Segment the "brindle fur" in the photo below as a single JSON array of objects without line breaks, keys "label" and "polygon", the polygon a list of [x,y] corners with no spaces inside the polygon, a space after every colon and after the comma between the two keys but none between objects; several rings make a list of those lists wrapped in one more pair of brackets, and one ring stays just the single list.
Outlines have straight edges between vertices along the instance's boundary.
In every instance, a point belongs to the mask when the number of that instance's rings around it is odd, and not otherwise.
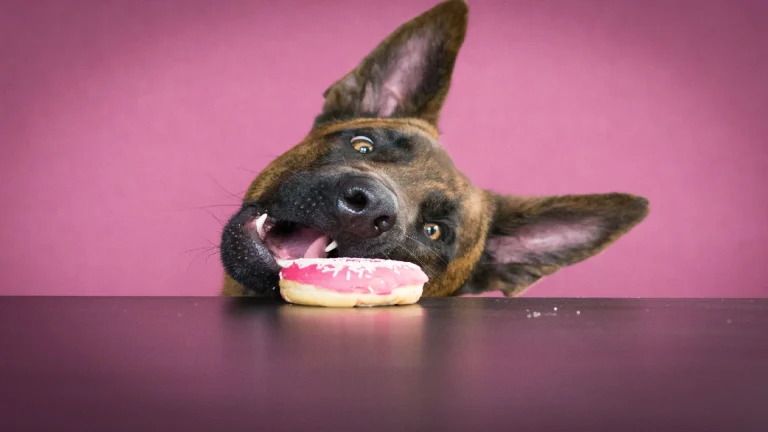
[{"label": "brindle fur", "polygon": [[[443,3],[398,28],[354,69],[326,90],[323,110],[316,118],[313,128],[302,142],[270,163],[253,181],[244,198],[245,203],[259,201],[281,184],[309,171],[333,164],[374,175],[394,188],[407,207],[397,218],[405,218],[404,227],[417,226],[423,211],[435,210],[423,207],[430,197],[441,197],[454,212],[458,228],[450,246],[439,248],[402,229],[393,240],[400,244],[381,257],[405,260],[421,265],[430,277],[423,296],[450,296],[498,290],[509,296],[518,295],[536,281],[562,268],[582,261],[601,252],[648,215],[648,201],[641,197],[621,193],[539,197],[523,197],[503,195],[476,187],[455,166],[439,142],[437,127],[440,112],[448,91],[455,60],[465,36],[468,19],[468,7],[464,1],[451,0]],[[387,163],[343,157],[328,161],[338,150],[338,134],[351,130],[366,130],[382,134],[395,131],[409,143],[409,151]],[[429,48],[421,58],[421,81],[405,96],[391,93],[385,83],[412,46]],[[565,244],[556,250],[535,250],[519,239],[524,233],[546,233],[561,226],[568,226],[566,234],[578,237],[580,232],[589,233],[581,243]],[[226,273],[222,295],[232,296],[255,295]],[[512,251],[497,250],[506,246],[517,248]],[[382,109],[388,109],[385,116],[379,115]]]}]

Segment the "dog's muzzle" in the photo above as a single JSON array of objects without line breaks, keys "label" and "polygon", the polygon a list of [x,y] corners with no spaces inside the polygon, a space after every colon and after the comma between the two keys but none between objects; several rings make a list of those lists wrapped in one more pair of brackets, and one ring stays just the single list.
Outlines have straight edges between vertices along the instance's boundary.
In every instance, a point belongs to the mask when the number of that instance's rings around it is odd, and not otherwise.
[{"label": "dog's muzzle", "polygon": [[262,295],[276,295],[278,289],[280,262],[301,258],[320,258],[344,256],[364,256],[372,251],[373,244],[394,227],[397,221],[398,203],[396,195],[378,179],[360,174],[345,174],[332,176],[320,176],[313,181],[287,182],[278,188],[278,193],[265,202],[247,202],[237,214],[230,219],[222,234],[221,257],[225,269],[231,277],[248,289]]}]

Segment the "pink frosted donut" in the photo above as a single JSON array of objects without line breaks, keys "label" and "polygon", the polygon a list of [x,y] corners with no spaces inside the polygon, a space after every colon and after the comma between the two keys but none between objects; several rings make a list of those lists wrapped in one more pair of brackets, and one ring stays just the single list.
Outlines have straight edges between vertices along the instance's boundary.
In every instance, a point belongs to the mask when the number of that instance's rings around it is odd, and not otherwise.
[{"label": "pink frosted donut", "polygon": [[389,260],[352,258],[307,258],[281,262],[283,267],[280,273],[280,287],[282,298],[291,303],[317,306],[338,307],[400,305],[412,304],[418,301],[423,292],[423,286],[428,280],[426,274],[414,263]]}]

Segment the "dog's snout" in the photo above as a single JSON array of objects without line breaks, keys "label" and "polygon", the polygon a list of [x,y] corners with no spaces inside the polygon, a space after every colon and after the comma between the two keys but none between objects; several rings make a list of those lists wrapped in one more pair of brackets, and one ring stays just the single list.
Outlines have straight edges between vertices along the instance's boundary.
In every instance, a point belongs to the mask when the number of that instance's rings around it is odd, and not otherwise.
[{"label": "dog's snout", "polygon": [[371,177],[357,176],[350,176],[341,181],[339,188],[339,194],[337,205],[342,229],[363,238],[369,238],[377,236],[391,229],[396,223],[398,205],[396,195],[381,182]]}]

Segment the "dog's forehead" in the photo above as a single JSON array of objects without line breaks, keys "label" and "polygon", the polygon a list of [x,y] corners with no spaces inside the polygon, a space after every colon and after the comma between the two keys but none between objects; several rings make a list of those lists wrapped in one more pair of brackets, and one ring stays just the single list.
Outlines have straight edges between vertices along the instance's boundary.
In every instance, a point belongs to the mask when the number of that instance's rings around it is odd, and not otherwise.
[{"label": "dog's forehead", "polygon": [[354,120],[330,123],[316,128],[310,133],[310,137],[320,137],[341,131],[351,129],[388,129],[397,130],[403,133],[419,135],[436,145],[439,145],[439,133],[437,129],[428,122],[413,118],[359,118]]},{"label": "dog's forehead", "polygon": [[438,130],[430,123],[415,118],[359,118],[351,121],[342,121],[316,129],[308,137],[306,143],[321,142],[340,133],[359,130],[361,134],[382,132],[384,135],[393,132],[400,136],[404,136],[413,141],[418,142],[421,149],[407,164],[379,164],[357,161],[357,167],[362,167],[390,179],[403,190],[407,190],[410,197],[419,201],[427,190],[437,190],[449,198],[458,199],[466,190],[466,178],[456,168],[450,156],[440,142]]}]

